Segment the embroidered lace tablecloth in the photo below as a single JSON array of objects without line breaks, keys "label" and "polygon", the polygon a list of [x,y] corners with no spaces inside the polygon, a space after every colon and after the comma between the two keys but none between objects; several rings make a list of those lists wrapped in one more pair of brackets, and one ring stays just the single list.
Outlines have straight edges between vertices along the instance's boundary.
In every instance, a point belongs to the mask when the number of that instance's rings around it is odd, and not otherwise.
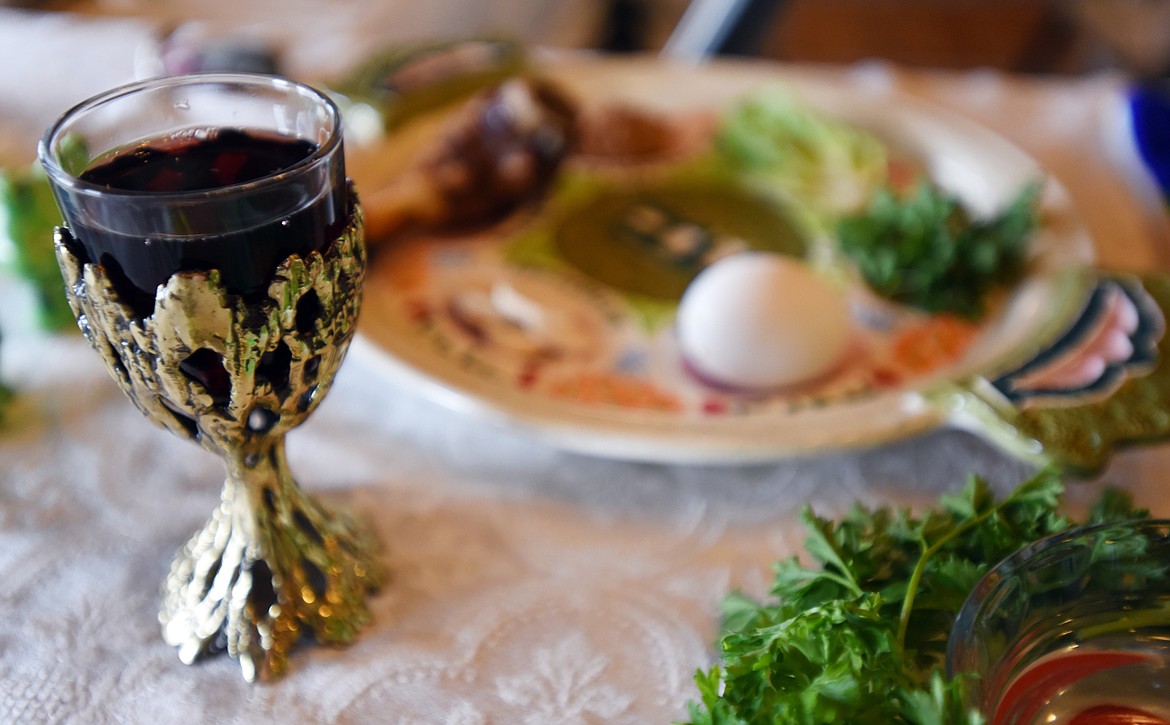
[{"label": "embroidered lace tablecloth", "polygon": [[[290,437],[290,464],[305,488],[368,515],[385,546],[391,580],[373,600],[375,624],[350,648],[300,647],[287,677],[273,684],[245,685],[236,664],[222,656],[188,667],[160,640],[157,589],[174,552],[216,505],[221,472],[214,457],[149,425],[121,395],[78,335],[46,336],[19,322],[23,291],[16,281],[0,282],[5,338],[0,348],[0,376],[19,393],[0,432],[0,722],[157,723],[175,722],[502,723],[664,723],[685,717],[694,671],[714,662],[721,596],[735,587],[760,596],[767,590],[771,561],[797,551],[803,538],[795,513],[807,501],[831,515],[853,503],[923,505],[978,472],[1003,490],[1026,477],[1029,469],[968,434],[944,430],[874,450],[748,467],[692,467],[616,462],[559,452],[516,433],[463,418],[388,382],[368,360],[349,359],[320,410]],[[1118,79],[1018,80],[987,73],[914,74],[870,65],[830,71],[853,83],[904,91],[935,100],[995,128],[1031,152],[1066,184],[1082,210],[1106,265],[1131,269],[1166,268],[1167,222],[1149,187],[1110,150],[1103,129],[1120,87]],[[1162,491],[1170,446],[1123,451],[1103,475],[1074,489],[1073,501],[1089,500],[1103,480],[1125,486],[1156,513],[1170,515],[1170,498]]]}]

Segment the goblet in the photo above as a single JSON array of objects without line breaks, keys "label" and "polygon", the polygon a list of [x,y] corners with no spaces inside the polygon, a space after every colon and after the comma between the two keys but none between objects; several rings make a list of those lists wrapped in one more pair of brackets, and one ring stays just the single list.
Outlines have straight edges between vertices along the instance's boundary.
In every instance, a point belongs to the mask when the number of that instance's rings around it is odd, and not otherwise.
[{"label": "goblet", "polygon": [[178,554],[165,581],[160,619],[164,636],[188,665],[204,654],[225,650],[240,662],[246,680],[271,677],[285,671],[289,649],[305,633],[327,643],[347,643],[368,620],[366,594],[380,582],[375,540],[349,517],[325,508],[301,491],[290,472],[285,453],[285,432],[302,422],[325,397],[355,329],[365,265],[363,218],[358,199],[345,177],[340,117],[335,106],[315,89],[279,78],[238,74],[199,74],[145,81],[109,91],[72,108],[46,133],[39,151],[66,223],[56,229],[56,251],[71,306],[83,333],[122,390],[150,420],[222,457],[227,471],[219,508]]}]

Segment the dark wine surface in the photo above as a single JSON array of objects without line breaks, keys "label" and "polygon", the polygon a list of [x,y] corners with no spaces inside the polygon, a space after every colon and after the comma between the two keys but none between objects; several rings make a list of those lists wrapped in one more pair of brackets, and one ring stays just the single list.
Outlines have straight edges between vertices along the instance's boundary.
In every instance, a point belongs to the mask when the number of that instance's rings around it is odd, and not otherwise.
[{"label": "dark wine surface", "polygon": [[[70,228],[89,260],[102,264],[132,307],[142,318],[151,314],[156,288],[177,271],[218,269],[227,291],[245,296],[263,292],[276,266],[291,254],[305,254],[322,248],[340,233],[346,220],[347,204],[344,169],[338,149],[338,171],[290,175],[258,192],[241,187],[240,193],[202,202],[199,193],[270,177],[303,162],[316,151],[316,144],[302,139],[236,129],[214,129],[153,140],[95,161],[79,178],[110,190],[141,193],[104,206],[101,220],[75,219]],[[218,228],[219,233],[202,235],[199,230]]]}]

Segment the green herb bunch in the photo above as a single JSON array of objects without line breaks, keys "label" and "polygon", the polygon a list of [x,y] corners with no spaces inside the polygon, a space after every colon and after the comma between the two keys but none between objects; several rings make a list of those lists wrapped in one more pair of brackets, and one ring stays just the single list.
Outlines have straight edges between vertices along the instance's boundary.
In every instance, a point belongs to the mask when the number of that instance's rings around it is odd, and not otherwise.
[{"label": "green herb bunch", "polygon": [[54,227],[61,223],[61,216],[46,175],[38,163],[21,170],[0,170],[0,272],[8,272],[30,283],[37,303],[36,313],[41,326],[49,330],[62,330],[74,325],[74,317],[66,298],[63,282],[54,251]]},{"label": "green herb bunch", "polygon": [[1023,270],[1031,235],[1036,226],[1036,201],[1040,191],[1040,184],[1029,184],[1000,215],[984,220],[972,220],[960,201],[927,182],[921,182],[904,198],[885,188],[877,190],[865,212],[839,220],[835,229],[839,248],[856,266],[867,284],[880,296],[933,313],[951,312],[974,320],[983,313],[986,295],[992,288],[1012,282]]},{"label": "green herb bunch", "polygon": [[[796,557],[777,563],[771,593],[779,601],[765,605],[734,594],[725,603],[725,634],[721,640],[722,664],[695,675],[702,702],[690,704],[691,725],[818,725],[831,722],[855,725],[974,725],[985,722],[981,714],[964,707],[963,679],[947,680],[942,673],[947,638],[957,612],[979,579],[997,562],[1028,543],[1074,525],[1059,512],[1063,486],[1056,472],[1047,469],[1024,483],[1002,500],[997,500],[985,481],[973,476],[961,493],[942,497],[939,508],[915,516],[906,510],[853,508],[841,521],[829,521],[806,508],[801,516],[809,531],[805,549],[815,565],[802,564]],[[1124,493],[1109,491],[1089,515],[1089,523],[1147,517]]]}]

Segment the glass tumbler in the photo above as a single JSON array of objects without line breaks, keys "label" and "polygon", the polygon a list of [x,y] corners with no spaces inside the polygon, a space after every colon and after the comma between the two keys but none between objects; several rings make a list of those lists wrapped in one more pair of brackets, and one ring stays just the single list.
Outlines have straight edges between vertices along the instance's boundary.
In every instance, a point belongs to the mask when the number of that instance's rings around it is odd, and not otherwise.
[{"label": "glass tumbler", "polygon": [[1170,520],[1143,520],[1078,527],[1031,544],[998,564],[977,586],[960,611],[948,643],[948,673],[969,676],[970,704],[982,710],[991,725],[1070,724],[1151,725],[1170,722]]}]

